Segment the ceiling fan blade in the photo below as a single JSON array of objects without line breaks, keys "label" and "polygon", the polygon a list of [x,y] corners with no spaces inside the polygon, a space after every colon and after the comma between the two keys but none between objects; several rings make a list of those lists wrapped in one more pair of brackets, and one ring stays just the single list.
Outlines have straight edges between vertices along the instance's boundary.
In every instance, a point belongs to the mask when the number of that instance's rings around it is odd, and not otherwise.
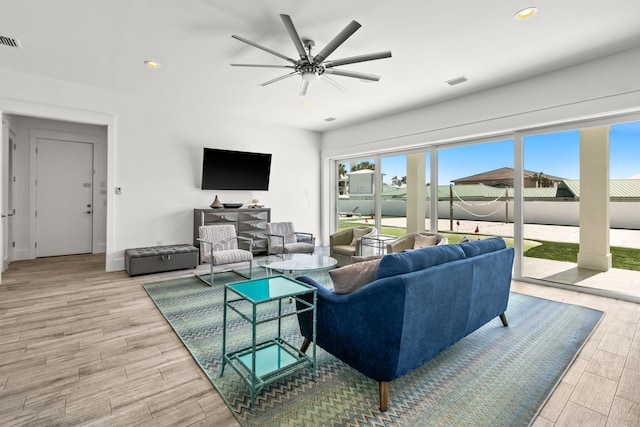
[{"label": "ceiling fan blade", "polygon": [[301,59],[306,61],[311,62],[311,60],[306,52],[301,40],[293,23],[290,16],[285,14],[280,14],[280,16],[288,33],[294,44],[299,54]]},{"label": "ceiling fan blade", "polygon": [[309,84],[309,81],[305,80],[302,80],[302,84],[300,90],[299,96],[303,96],[306,95]]},{"label": "ceiling fan blade", "polygon": [[257,48],[277,56],[285,60],[295,64],[295,60],[283,54],[261,45],[244,38],[236,35],[232,35],[231,37],[238,40]]},{"label": "ceiling fan blade", "polygon": [[336,81],[325,74],[324,73],[321,77],[321,78],[329,83],[339,90],[345,93],[349,92],[348,91],[346,88],[341,85]]},{"label": "ceiling fan blade", "polygon": [[313,63],[319,64],[325,61],[325,59],[361,27],[361,24],[353,20],[316,55],[313,60]]},{"label": "ceiling fan blade", "polygon": [[325,70],[325,74],[330,74],[361,79],[366,80],[375,81],[379,81],[381,77],[376,75],[368,74],[357,72],[329,68]]},{"label": "ceiling fan blade", "polygon": [[260,84],[260,86],[265,86],[284,79],[292,76],[298,74],[298,73],[294,71],[294,72],[278,77]]},{"label": "ceiling fan blade", "polygon": [[334,60],[328,61],[322,64],[327,68],[331,68],[331,67],[344,65],[356,63],[387,58],[391,57],[391,51],[381,52],[361,55],[355,56]]},{"label": "ceiling fan blade", "polygon": [[291,69],[295,67],[294,66],[282,65],[277,65],[257,64],[244,64],[233,63],[229,64],[232,66],[249,67],[270,68],[287,68]]}]

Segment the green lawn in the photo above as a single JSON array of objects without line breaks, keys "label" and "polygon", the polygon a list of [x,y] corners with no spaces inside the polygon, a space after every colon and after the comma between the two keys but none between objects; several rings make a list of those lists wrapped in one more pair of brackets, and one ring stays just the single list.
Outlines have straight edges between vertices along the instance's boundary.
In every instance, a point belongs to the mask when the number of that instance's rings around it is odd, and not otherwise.
[{"label": "green lawn", "polygon": [[[570,262],[576,263],[579,245],[574,243],[539,241],[540,245],[529,249],[524,252],[524,255],[528,257]],[[640,250],[631,248],[615,247],[611,246],[610,249],[612,257],[612,268],[640,271]]]},{"label": "green lawn", "polygon": [[[524,240],[524,256],[528,257],[576,263],[579,245],[574,243]],[[616,247],[610,247],[612,258],[612,264],[613,268],[640,271],[640,249]],[[369,219],[369,223],[362,224],[363,218],[354,218],[340,219],[340,229],[358,226],[367,225],[374,226],[374,220]],[[381,234],[395,236],[401,236],[406,234],[406,229],[398,227],[389,227],[383,226],[381,229]],[[449,243],[458,243],[464,235],[472,239],[476,237],[467,234],[449,233],[439,232],[448,238]],[[509,247],[513,247],[513,239],[508,237],[503,238]],[[480,238],[484,238],[491,237],[481,235]]]}]

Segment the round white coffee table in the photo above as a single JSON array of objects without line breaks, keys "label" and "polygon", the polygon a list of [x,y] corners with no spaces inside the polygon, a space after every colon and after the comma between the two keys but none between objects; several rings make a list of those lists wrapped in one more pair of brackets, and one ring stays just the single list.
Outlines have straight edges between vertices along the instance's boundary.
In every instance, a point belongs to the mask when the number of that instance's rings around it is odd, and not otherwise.
[{"label": "round white coffee table", "polygon": [[267,269],[268,274],[272,275],[273,270],[281,271],[289,278],[294,271],[308,271],[326,269],[332,268],[337,264],[337,260],[328,256],[313,254],[285,254],[283,255],[272,255],[258,260],[258,265]]}]

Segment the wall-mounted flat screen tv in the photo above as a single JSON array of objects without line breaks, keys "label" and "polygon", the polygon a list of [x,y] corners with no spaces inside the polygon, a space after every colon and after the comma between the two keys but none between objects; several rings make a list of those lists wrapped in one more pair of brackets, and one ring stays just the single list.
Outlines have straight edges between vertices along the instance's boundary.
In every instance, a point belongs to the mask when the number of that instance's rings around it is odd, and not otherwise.
[{"label": "wall-mounted flat screen tv", "polygon": [[271,158],[271,154],[204,148],[201,189],[206,190],[268,190],[269,186]]}]

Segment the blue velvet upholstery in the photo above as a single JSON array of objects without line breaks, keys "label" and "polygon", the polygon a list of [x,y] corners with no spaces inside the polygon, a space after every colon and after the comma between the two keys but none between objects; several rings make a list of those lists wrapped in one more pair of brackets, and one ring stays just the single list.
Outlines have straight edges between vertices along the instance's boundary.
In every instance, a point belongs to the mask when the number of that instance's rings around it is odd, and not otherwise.
[{"label": "blue velvet upholstery", "polygon": [[454,260],[465,258],[465,254],[459,245],[439,245],[434,247],[427,247],[408,251],[389,254],[383,257],[380,262],[376,275],[376,279],[394,276],[401,274],[415,271]]},{"label": "blue velvet upholstery", "polygon": [[482,240],[476,240],[464,242],[459,244],[462,249],[467,257],[471,257],[493,251],[506,248],[506,242],[501,238],[495,237]]},{"label": "blue velvet upholstery", "polygon": [[[435,246],[386,255],[381,259],[376,280],[351,294],[335,294],[306,275],[297,278],[317,288],[317,344],[344,362],[376,381],[388,382],[418,367],[467,335],[506,311],[512,275],[513,249],[493,242],[473,241],[466,246],[467,251],[460,245]],[[312,316],[307,312],[298,315],[302,336],[311,339]],[[467,258],[465,252],[476,255]]]}]

